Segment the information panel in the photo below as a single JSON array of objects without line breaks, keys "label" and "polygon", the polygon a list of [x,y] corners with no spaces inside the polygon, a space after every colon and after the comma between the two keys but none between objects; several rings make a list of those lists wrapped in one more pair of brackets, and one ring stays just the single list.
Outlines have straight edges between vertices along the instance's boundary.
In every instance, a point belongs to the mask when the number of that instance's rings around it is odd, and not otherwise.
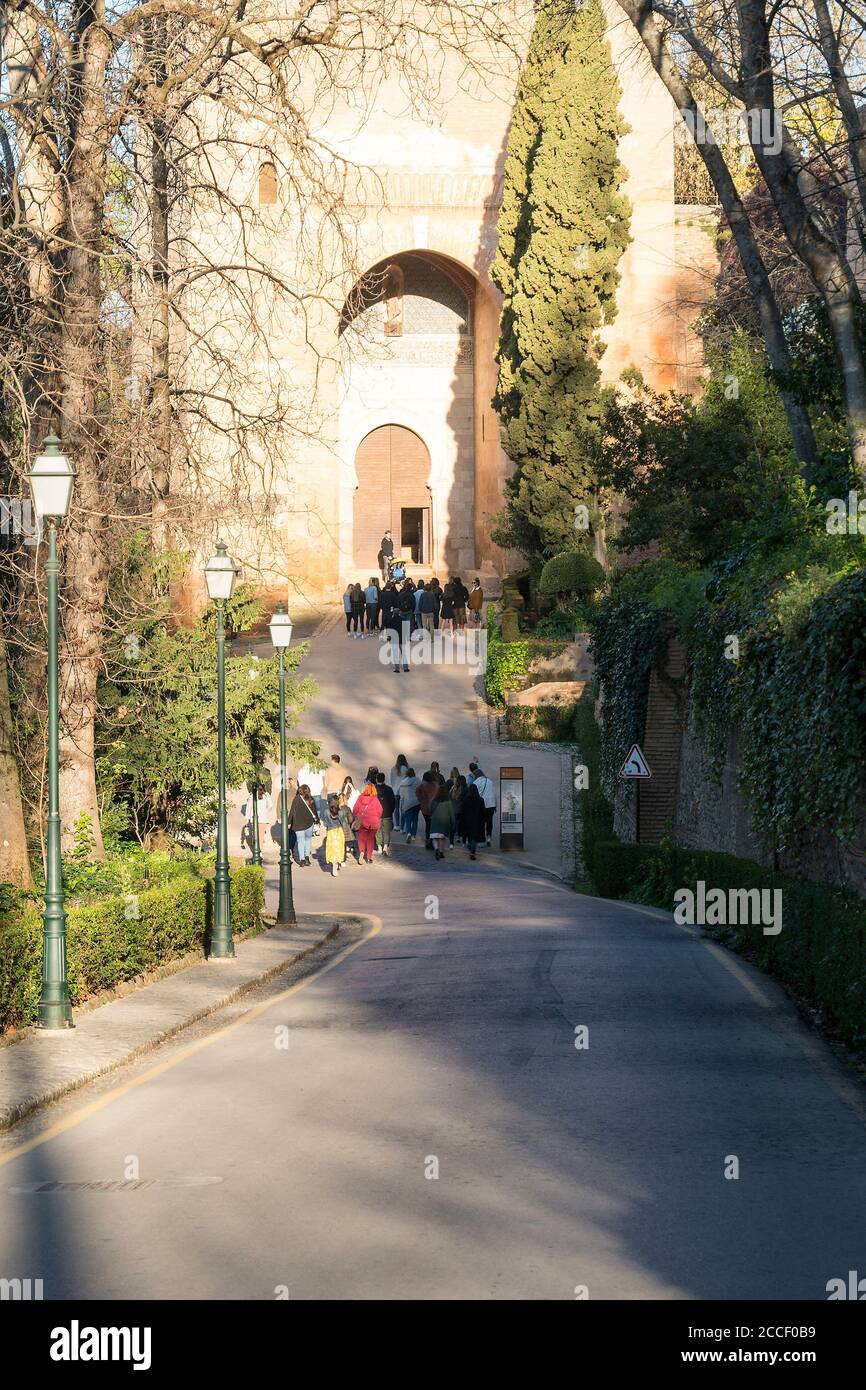
[{"label": "information panel", "polygon": [[499,799],[500,821],[500,847],[504,849],[522,849],[524,845],[524,771],[522,767],[501,767],[500,772],[500,792]]}]

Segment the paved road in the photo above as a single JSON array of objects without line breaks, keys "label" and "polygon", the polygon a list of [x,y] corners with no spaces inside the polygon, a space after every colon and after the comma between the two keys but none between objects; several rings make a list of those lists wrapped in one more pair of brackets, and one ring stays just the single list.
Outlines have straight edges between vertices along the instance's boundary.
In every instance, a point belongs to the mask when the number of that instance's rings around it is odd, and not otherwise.
[{"label": "paved road", "polygon": [[[570,1298],[584,1284],[592,1298],[822,1298],[827,1280],[862,1267],[866,1221],[866,1130],[853,1093],[777,991],[730,957],[649,911],[578,897],[548,880],[495,865],[452,863],[441,873],[406,856],[400,863],[349,870],[358,907],[381,907],[385,925],[327,973],[188,1056],[181,1043],[130,1074],[142,1083],[0,1170],[1,1274],[44,1278],[46,1297],[272,1298],[281,1285],[295,1298]],[[33,1193],[33,1184],[121,1179],[132,1155],[155,1186],[126,1191]],[[86,1093],[58,1108],[60,1119],[77,1117]],[[164,1186],[176,1178],[217,1178],[211,1186]],[[589,1027],[589,1048],[575,1049],[575,1027]],[[739,1159],[739,1180],[723,1177],[729,1154]],[[430,893],[438,895],[438,921],[424,916]],[[288,1028],[288,1048],[274,1045],[280,1027]]]},{"label": "paved road", "polygon": [[[725,952],[650,910],[584,898],[492,851],[472,865],[459,848],[439,865],[422,848],[398,846],[394,861],[346,868],[335,882],[317,865],[294,874],[301,909],[351,908],[381,916],[382,928],[299,989],[222,1032],[215,1022],[63,1103],[0,1140],[0,1277],[43,1278],[46,1298],[271,1298],[283,1286],[295,1298],[571,1298],[584,1285],[592,1298],[824,1298],[827,1281],[862,1268],[866,1243],[866,1130],[862,1096],[798,1019],[780,991]],[[327,687],[309,722],[359,765],[394,752],[398,743],[458,761],[477,751],[467,673],[414,673],[406,679],[376,669],[373,643],[353,643],[336,633],[315,647],[313,662]],[[113,1191],[32,1189],[42,1183],[90,1183],[129,1177],[136,1164],[142,1186]],[[556,822],[540,771],[531,795],[552,836]],[[47,1141],[10,1160],[14,1145],[42,1136]],[[589,1047],[575,1048],[575,1029],[586,1027]]]}]

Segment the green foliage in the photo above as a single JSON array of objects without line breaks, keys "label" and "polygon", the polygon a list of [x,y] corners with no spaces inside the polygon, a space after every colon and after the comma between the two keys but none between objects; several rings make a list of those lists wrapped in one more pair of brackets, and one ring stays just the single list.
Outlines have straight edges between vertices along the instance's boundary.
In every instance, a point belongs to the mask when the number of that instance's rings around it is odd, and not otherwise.
[{"label": "green foliage", "polygon": [[769,375],[762,351],[740,331],[726,350],[707,348],[710,370],[701,399],[654,392],[633,372],[626,385],[606,395],[603,425],[606,465],[603,480],[628,500],[627,514],[614,544],[623,551],[657,542],[665,556],[699,570],[722,558],[735,540],[739,530],[760,512],[770,515],[803,502],[803,490],[780,396]]},{"label": "green foliage", "polygon": [[538,588],[542,595],[569,594],[586,600],[602,586],[605,580],[605,572],[600,563],[593,557],[576,550],[567,550],[556,555],[547,560],[541,572]]},{"label": "green foliage", "polygon": [[536,636],[554,638],[573,639],[575,633],[587,630],[589,608],[586,604],[574,603],[566,607],[556,608],[537,622],[534,631]]},{"label": "green foliage", "polygon": [[[103,800],[124,807],[136,837],[144,842],[160,831],[176,839],[196,839],[212,833],[216,818],[216,676],[215,617],[212,605],[205,609],[190,628],[177,628],[170,619],[170,566],[156,573],[134,552],[124,579],[126,587],[141,590],[140,615],[107,651],[107,676],[100,689],[101,713],[97,729],[97,763]],[[246,655],[226,659],[226,758],[228,785],[241,785],[258,774],[266,758],[279,753],[279,661]],[[299,644],[285,652],[287,724],[292,729],[317,689],[315,681],[295,674],[309,647]],[[228,631],[247,629],[262,617],[260,605],[241,587],[225,610]],[[319,744],[290,736],[290,757],[315,756]]]},{"label": "green foliage", "polygon": [[488,613],[487,636],[487,663],[485,675],[486,696],[489,703],[498,708],[505,704],[505,691],[518,687],[528,668],[529,660],[529,645],[526,641],[506,640],[491,607]]},{"label": "green foliage", "polygon": [[574,505],[595,505],[601,444],[596,422],[601,346],[598,329],[614,315],[619,260],[628,242],[629,204],[619,191],[625,172],[618,158],[618,139],[626,130],[618,111],[619,88],[605,33],[605,20],[600,0],[591,0],[577,12],[571,0],[541,0],[510,126],[497,252],[490,274],[504,295],[498,350],[499,381],[495,404],[503,424],[504,448],[515,464],[505,513],[495,520],[496,543],[516,547],[529,557],[554,554],[575,541]]},{"label": "green foliage", "polygon": [[[166,877],[156,886],[137,891],[130,887],[121,895],[104,894],[67,905],[67,949],[70,996],[74,1006],[94,994],[133,979],[161,965],[204,948],[208,937],[212,910],[212,879],[205,876],[204,855],[179,862],[167,861],[162,867]],[[42,922],[38,900],[0,884],[0,1030],[30,1024],[36,1019],[41,983],[42,953]],[[232,866],[231,887],[233,930],[237,934],[254,930],[259,924],[264,902],[264,870],[252,865]],[[157,873],[156,856],[151,856],[150,871]]]},{"label": "green foliage", "polygon": [[666,650],[669,625],[666,615],[647,596],[635,591],[634,581],[620,581],[609,597],[595,608],[589,616],[590,650],[604,697],[604,707],[600,746],[600,775],[604,791],[612,798],[620,769],[632,744],[644,736],[650,672],[661,665]]}]

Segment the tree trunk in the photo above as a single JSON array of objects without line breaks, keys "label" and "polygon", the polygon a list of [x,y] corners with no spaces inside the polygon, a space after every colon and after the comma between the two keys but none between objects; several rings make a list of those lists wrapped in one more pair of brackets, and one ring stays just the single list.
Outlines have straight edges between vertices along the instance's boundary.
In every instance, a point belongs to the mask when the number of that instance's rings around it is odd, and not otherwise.
[{"label": "tree trunk", "polygon": [[5,642],[0,631],[0,879],[21,888],[31,888],[33,884],[27,848],[18,766],[15,752],[12,719],[9,697]]},{"label": "tree trunk", "polygon": [[764,0],[737,0],[741,55],[742,82],[748,109],[770,113],[779,128],[769,134],[783,137],[766,145],[752,122],[749,141],[791,246],[807,267],[824,302],[841,375],[844,405],[854,466],[862,482],[866,485],[866,367],[857,329],[855,310],[861,299],[850,266],[810,212],[798,183],[799,153],[784,130],[781,115],[775,105],[768,25]]},{"label": "tree trunk", "polygon": [[[782,381],[789,374],[792,366],[778,305],[746,211],[719,146],[710,140],[702,140],[696,144],[730,227],[759,315],[763,338],[770,366]],[[619,0],[620,5],[639,35],[657,73],[682,114],[690,113],[696,130],[704,128],[703,116],[690,89],[683,79],[648,0]],[[807,478],[817,456],[813,431],[807,410],[787,389],[779,387],[796,455]]]},{"label": "tree trunk", "polygon": [[94,756],[94,732],[108,574],[104,515],[111,510],[103,462],[104,438],[98,408],[98,393],[103,374],[99,322],[102,293],[101,248],[106,180],[106,148],[103,86],[111,48],[107,36],[92,22],[81,42],[75,137],[67,165],[67,202],[70,233],[63,278],[63,336],[61,358],[63,440],[77,473],[70,530],[64,550],[66,561],[63,588],[64,638],[61,651],[61,745],[60,796],[65,845],[70,843],[72,825],[82,812],[91,819],[95,855],[104,857],[97,795]]}]

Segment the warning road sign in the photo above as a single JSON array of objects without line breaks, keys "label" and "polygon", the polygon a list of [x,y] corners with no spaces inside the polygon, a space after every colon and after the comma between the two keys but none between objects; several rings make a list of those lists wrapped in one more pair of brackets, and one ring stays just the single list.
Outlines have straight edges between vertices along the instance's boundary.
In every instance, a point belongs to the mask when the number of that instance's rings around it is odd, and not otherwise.
[{"label": "warning road sign", "polygon": [[635,743],[631,748],[620,771],[620,776],[626,778],[650,778],[652,774],[640,747]]}]

